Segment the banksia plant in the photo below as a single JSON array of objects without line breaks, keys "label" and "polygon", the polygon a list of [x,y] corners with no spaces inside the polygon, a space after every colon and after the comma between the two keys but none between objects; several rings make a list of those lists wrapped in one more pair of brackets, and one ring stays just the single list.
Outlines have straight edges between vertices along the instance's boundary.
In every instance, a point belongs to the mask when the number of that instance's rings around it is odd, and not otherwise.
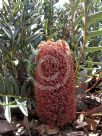
[{"label": "banksia plant", "polygon": [[56,126],[60,128],[63,128],[67,123],[71,123],[76,117],[75,90],[74,68],[73,62],[69,47],[66,42],[62,40],[59,40],[55,42],[51,41],[49,41],[41,43],[38,47],[38,52],[36,58],[36,62],[37,66],[35,72],[35,82],[34,80],[35,88],[35,96],[36,108],[36,112],[40,120],[44,123],[45,123]]}]

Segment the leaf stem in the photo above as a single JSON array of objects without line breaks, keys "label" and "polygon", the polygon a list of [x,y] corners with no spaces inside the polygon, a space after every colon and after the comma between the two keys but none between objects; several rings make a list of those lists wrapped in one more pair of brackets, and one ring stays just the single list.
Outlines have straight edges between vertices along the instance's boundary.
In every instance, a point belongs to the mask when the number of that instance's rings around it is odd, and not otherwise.
[{"label": "leaf stem", "polygon": [[4,94],[0,94],[0,96],[5,97],[5,96],[10,97],[21,99],[21,98],[24,99],[33,99],[30,97],[26,97],[20,96],[10,95]]},{"label": "leaf stem", "polygon": [[80,56],[78,60],[78,62],[76,66],[75,75],[76,78],[77,74],[81,60],[83,56],[86,42],[86,17],[87,19],[86,11],[87,13],[86,9],[87,5],[86,7],[87,3],[86,5],[86,0],[84,0],[84,20],[83,24],[84,22],[84,27],[83,40],[83,44],[81,49],[80,50]]}]

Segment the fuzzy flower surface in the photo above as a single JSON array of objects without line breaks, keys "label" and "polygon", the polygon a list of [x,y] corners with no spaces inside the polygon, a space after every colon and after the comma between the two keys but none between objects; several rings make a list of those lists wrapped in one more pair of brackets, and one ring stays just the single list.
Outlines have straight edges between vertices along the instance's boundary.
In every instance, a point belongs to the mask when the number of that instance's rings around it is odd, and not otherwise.
[{"label": "fuzzy flower surface", "polygon": [[56,126],[60,128],[63,128],[67,123],[71,123],[76,117],[76,112],[75,93],[75,86],[74,71],[74,67],[72,58],[68,44],[64,41],[63,40],[59,40],[55,42],[53,41],[42,42],[38,47],[38,53],[36,57],[36,62],[37,66],[35,72],[35,78],[34,82],[35,88],[34,92],[35,92],[36,112],[40,120],[44,123],[45,123]]}]

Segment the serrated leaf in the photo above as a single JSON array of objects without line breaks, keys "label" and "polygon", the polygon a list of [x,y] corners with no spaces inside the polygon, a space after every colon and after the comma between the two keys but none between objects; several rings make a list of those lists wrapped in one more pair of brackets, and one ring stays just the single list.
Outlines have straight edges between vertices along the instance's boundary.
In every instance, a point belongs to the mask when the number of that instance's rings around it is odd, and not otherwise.
[{"label": "serrated leaf", "polygon": [[5,89],[5,85],[4,80],[1,74],[0,75],[0,92],[1,94],[5,94],[6,93]]},{"label": "serrated leaf", "polygon": [[16,97],[17,96],[19,96],[19,88],[16,80],[12,75],[11,79],[14,87]]},{"label": "serrated leaf", "polygon": [[85,52],[93,52],[102,50],[102,46],[98,46],[100,47],[89,47],[85,48]]},{"label": "serrated leaf", "polygon": [[[11,113],[10,106],[6,106],[5,107],[5,116],[8,122],[11,123]],[[8,105],[9,103],[9,99],[6,95],[5,99],[5,103]]]},{"label": "serrated leaf", "polygon": [[9,94],[13,95],[14,93],[13,87],[12,84],[9,73],[5,72],[4,76],[5,78],[5,83],[7,91],[7,94],[11,95]]},{"label": "serrated leaf", "polygon": [[97,23],[98,21],[102,21],[102,11],[99,12],[91,15],[90,14],[87,18],[87,26],[89,26],[94,23]]},{"label": "serrated leaf", "polygon": [[18,106],[25,116],[28,116],[28,111],[26,102],[28,101],[25,101],[21,102],[23,101],[19,102],[20,100],[18,102],[18,99],[15,99],[16,102]]}]

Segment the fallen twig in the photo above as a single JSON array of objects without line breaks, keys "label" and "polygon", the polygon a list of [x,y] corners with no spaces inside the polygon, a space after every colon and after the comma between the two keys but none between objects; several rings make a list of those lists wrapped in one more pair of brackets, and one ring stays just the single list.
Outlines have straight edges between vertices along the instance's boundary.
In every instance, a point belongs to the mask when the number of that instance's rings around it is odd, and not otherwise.
[{"label": "fallen twig", "polygon": [[101,111],[102,109],[102,104],[100,105],[99,106],[92,109],[86,112],[83,112],[84,116],[89,116],[96,113]]}]

